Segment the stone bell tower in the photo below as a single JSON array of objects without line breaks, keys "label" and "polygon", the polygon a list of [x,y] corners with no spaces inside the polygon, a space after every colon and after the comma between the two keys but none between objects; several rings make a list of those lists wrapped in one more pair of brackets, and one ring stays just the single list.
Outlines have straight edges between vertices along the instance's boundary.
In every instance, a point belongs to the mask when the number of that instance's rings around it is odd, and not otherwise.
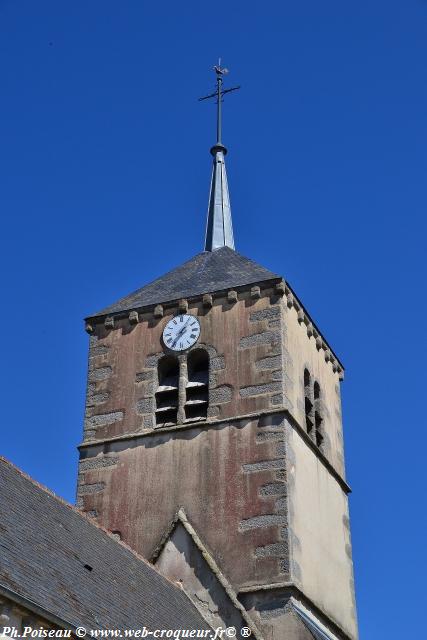
[{"label": "stone bell tower", "polygon": [[220,129],[223,70],[217,67],[218,135],[214,148],[205,250],[172,271],[88,318],[85,325],[90,336],[89,365],[84,434],[81,450],[77,505],[180,585],[213,626],[247,627],[256,638],[296,640],[357,638],[348,506],[349,488],[345,480],[340,392],[344,367],[286,280],[235,251],[225,164],[226,148],[221,144]]}]

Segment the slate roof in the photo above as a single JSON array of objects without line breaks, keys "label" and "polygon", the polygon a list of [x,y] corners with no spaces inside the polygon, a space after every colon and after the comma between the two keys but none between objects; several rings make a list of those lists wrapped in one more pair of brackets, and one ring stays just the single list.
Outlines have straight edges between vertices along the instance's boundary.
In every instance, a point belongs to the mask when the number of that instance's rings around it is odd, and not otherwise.
[{"label": "slate roof", "polygon": [[144,626],[150,629],[209,629],[208,625],[181,589],[159,574],[151,565],[67,503],[36,483],[0,456],[0,586],[12,591],[42,608],[66,623],[67,628],[81,626],[91,629],[138,629]]},{"label": "slate roof", "polygon": [[196,255],[186,262],[147,285],[124,297],[114,304],[90,316],[93,317],[106,315],[194,296],[275,279],[280,279],[280,276],[272,272],[228,247],[224,246],[213,251],[205,251]]}]

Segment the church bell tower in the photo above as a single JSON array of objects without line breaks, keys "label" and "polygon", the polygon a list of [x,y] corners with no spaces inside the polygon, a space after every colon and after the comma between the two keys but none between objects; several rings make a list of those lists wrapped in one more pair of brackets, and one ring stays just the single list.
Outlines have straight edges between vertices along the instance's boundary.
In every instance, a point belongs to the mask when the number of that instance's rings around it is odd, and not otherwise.
[{"label": "church bell tower", "polygon": [[224,95],[233,89],[223,89],[224,70],[218,65],[216,91],[217,109],[217,141],[211,150],[213,162],[204,251],[154,281],[85,320],[90,339],[84,437],[81,443],[77,500],[79,507],[181,586],[213,628],[235,626],[238,638],[251,634],[259,640],[357,639],[357,630],[348,508],[349,488],[345,479],[340,391],[344,373],[342,363],[286,280],[235,251],[225,161],[227,150],[221,141],[221,104]]}]

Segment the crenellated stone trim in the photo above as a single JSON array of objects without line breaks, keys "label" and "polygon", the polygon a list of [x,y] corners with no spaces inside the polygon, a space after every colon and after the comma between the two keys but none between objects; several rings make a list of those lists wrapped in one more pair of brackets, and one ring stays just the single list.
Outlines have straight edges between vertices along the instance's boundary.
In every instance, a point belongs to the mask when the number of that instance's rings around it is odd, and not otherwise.
[{"label": "crenellated stone trim", "polygon": [[[344,374],[344,368],[316,326],[288,283],[280,279],[249,284],[230,290],[208,292],[186,299],[174,300],[153,306],[143,307],[131,310],[123,311],[107,316],[93,316],[87,318],[85,327],[87,332],[93,334],[97,324],[101,323],[111,330],[118,326],[116,320],[127,319],[130,325],[142,320],[139,314],[143,314],[145,320],[149,320],[150,316],[158,319],[164,316],[165,309],[172,313],[177,310],[182,313],[187,311],[190,303],[194,304],[201,303],[207,311],[213,306],[215,300],[223,300],[225,295],[231,308],[243,294],[248,294],[251,299],[256,300],[260,297],[270,297],[272,304],[278,303],[283,295],[286,299],[286,304],[289,309],[294,307],[297,312],[299,324],[306,325],[308,339],[312,337],[316,340],[316,348],[325,350],[326,361],[331,363],[332,370],[337,373],[342,381]],[[271,327],[275,327],[273,318]],[[227,312],[227,305],[223,308]]]},{"label": "crenellated stone trim", "polygon": [[207,311],[211,308],[216,300],[219,302],[225,298],[232,307],[242,296],[248,295],[253,301],[263,297],[279,296],[283,295],[284,283],[273,279],[274,280],[243,285],[234,289],[221,290],[212,292],[207,292],[185,299],[173,300],[156,305],[151,305],[130,310],[125,310],[105,316],[93,316],[86,318],[85,325],[86,331],[90,334],[94,332],[97,324],[101,323],[109,329],[117,328],[120,325],[115,321],[122,320],[126,320],[131,324],[136,324],[142,320],[142,315],[144,320],[148,320],[152,317],[158,319],[163,317],[166,310],[171,313],[187,313],[190,304],[195,304],[202,303],[202,305]]}]

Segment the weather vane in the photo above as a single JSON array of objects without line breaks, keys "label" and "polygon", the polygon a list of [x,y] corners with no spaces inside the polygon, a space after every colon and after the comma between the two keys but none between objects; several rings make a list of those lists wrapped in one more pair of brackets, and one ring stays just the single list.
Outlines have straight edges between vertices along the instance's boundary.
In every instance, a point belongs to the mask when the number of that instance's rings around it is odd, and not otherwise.
[{"label": "weather vane", "polygon": [[219,58],[218,64],[213,67],[216,74],[217,87],[215,92],[209,95],[199,98],[199,101],[215,98],[217,99],[217,141],[215,146],[223,147],[221,138],[222,128],[222,107],[221,107],[224,95],[230,92],[240,89],[240,86],[224,89],[222,88],[223,80],[223,76],[230,72],[225,68],[221,68],[221,58]]}]

